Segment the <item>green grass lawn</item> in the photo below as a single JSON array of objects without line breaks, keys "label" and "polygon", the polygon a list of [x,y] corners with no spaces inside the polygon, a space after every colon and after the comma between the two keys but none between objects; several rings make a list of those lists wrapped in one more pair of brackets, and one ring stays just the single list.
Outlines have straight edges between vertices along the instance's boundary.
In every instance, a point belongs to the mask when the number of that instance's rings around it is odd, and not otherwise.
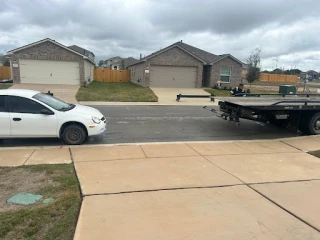
[{"label": "green grass lawn", "polygon": [[320,158],[320,150],[316,151],[310,152],[308,153],[310,154],[319,158]]},{"label": "green grass lawn", "polygon": [[210,89],[204,89],[205,91],[209,93],[214,95],[215,96],[222,96],[227,97],[225,96],[230,96],[230,91],[228,90]]},{"label": "green grass lawn", "polygon": [[12,84],[8,84],[0,83],[0,89],[6,89],[12,86]]},{"label": "green grass lawn", "polygon": [[[81,204],[81,198],[77,178],[72,164],[61,164],[57,165],[42,165],[14,167],[0,167],[0,186],[1,192],[0,201],[0,239],[45,239],[49,240],[54,239],[69,240],[73,239]],[[34,194],[40,194],[44,197],[37,203],[26,206],[6,203],[6,199],[18,192],[28,192]],[[49,203],[42,203],[42,199],[53,198],[53,202]]]},{"label": "green grass lawn", "polygon": [[151,89],[142,87],[130,82],[112,83],[93,81],[88,88],[80,87],[80,88],[75,98],[79,101],[94,101],[127,102],[157,102],[158,100],[157,96],[153,93]]}]

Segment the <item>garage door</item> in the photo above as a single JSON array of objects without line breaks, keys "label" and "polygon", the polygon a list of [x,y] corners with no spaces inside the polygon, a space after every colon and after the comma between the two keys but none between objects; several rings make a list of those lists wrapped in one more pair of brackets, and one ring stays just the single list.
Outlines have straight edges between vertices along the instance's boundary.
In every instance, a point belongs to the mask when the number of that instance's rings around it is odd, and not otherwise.
[{"label": "garage door", "polygon": [[79,62],[58,61],[36,60],[28,60],[20,59],[20,71],[21,83],[44,84],[59,84],[78,85],[80,84],[79,69]]},{"label": "garage door", "polygon": [[197,72],[197,68],[195,67],[186,67],[166,66],[151,66],[150,77],[150,87],[169,88],[195,88],[196,86]]}]

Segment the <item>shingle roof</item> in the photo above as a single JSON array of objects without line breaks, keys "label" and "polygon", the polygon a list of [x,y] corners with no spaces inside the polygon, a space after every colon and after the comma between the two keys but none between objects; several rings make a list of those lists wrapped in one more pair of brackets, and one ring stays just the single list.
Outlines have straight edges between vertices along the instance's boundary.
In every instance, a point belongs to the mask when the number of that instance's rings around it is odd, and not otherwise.
[{"label": "shingle roof", "polygon": [[69,46],[67,47],[81,54],[86,56],[86,53],[90,53],[94,56],[93,52],[90,51],[80,47],[76,45],[71,45],[73,46]]},{"label": "shingle roof", "polygon": [[124,66],[126,66],[134,64],[138,62],[138,60],[132,57],[128,57],[130,58],[123,59],[124,63]]},{"label": "shingle roof", "polygon": [[176,44],[181,47],[188,52],[191,53],[196,56],[200,59],[201,59],[205,62],[209,63],[214,61],[218,59],[220,57],[216,55],[205,51],[187,44],[182,42],[177,42]]},{"label": "shingle roof", "polygon": [[195,57],[201,61],[205,64],[210,64],[214,62],[218,61],[228,56],[232,58],[242,64],[244,64],[242,62],[231,55],[230,54],[216,55],[205,51],[187,44],[180,41],[173,44],[165,48],[151,54],[143,58],[135,63],[129,65],[135,65],[135,64],[146,60],[154,56],[171,48],[177,46]]},{"label": "shingle roof", "polygon": [[305,73],[318,74],[319,74],[319,73],[313,70],[309,70]]},{"label": "shingle roof", "polygon": [[114,59],[118,60],[122,60],[122,58],[118,56],[114,57],[112,57],[105,60],[107,61],[112,60],[116,60]]}]

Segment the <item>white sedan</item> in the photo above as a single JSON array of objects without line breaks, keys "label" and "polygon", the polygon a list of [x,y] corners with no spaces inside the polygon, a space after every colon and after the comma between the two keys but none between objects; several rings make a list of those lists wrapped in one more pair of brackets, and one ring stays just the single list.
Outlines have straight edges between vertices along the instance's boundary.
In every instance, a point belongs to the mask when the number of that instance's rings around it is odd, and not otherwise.
[{"label": "white sedan", "polygon": [[86,140],[88,136],[93,136],[102,134],[106,129],[106,119],[101,112],[94,108],[76,104],[68,104],[48,94],[32,90],[12,89],[0,90],[0,139],[11,138],[40,138],[55,137],[62,138],[65,143],[74,145],[81,144]]}]

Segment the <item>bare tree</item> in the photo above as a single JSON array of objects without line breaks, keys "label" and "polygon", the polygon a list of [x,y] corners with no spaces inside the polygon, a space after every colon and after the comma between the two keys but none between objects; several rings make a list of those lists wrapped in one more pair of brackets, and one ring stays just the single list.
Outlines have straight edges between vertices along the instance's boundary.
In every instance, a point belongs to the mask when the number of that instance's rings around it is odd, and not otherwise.
[{"label": "bare tree", "polygon": [[260,58],[261,48],[256,48],[251,54],[247,60],[248,68],[246,79],[250,84],[251,87],[251,83],[255,81],[260,79],[261,58],[260,60]]}]

